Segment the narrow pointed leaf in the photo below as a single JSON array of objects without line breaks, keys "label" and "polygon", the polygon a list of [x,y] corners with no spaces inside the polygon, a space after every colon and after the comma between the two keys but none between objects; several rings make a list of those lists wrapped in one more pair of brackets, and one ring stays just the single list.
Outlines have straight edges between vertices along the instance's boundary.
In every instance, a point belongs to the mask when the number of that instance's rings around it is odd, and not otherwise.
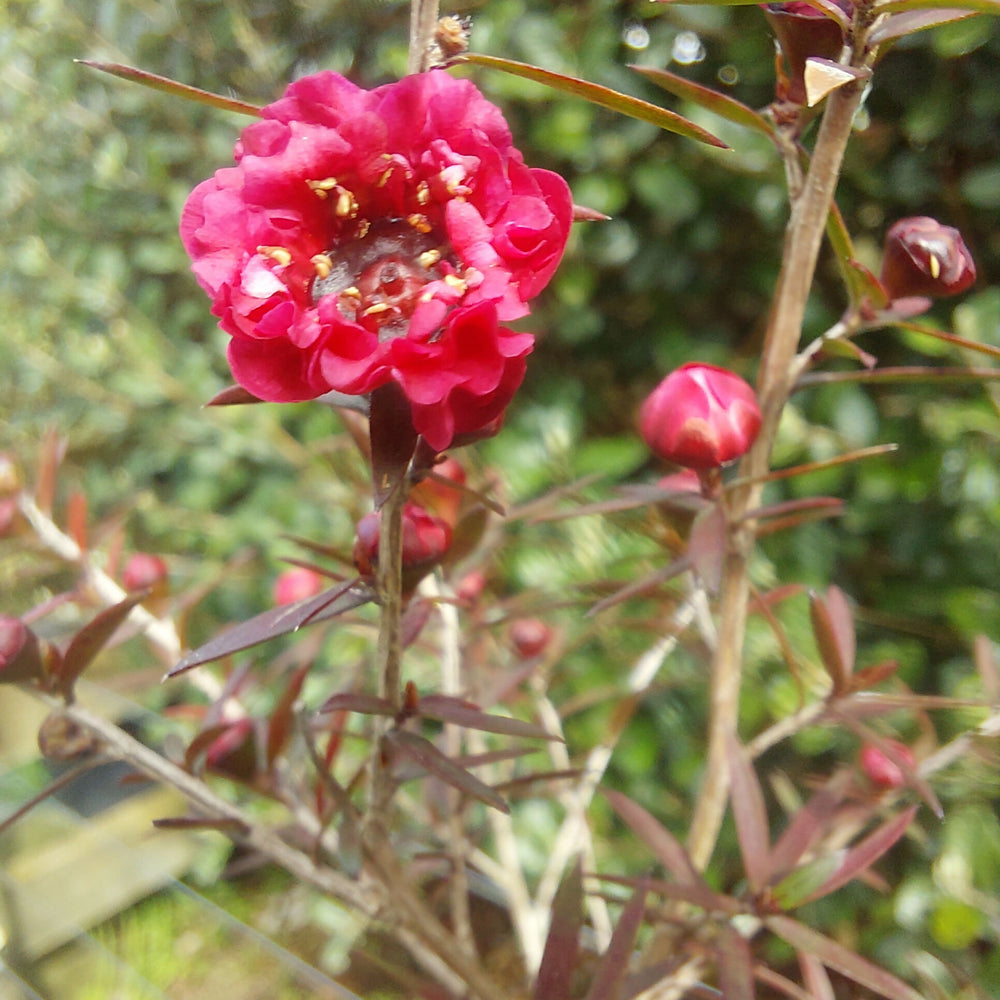
[{"label": "narrow pointed leaf", "polygon": [[362,714],[382,715],[391,717],[395,715],[396,711],[389,700],[373,695],[356,692],[343,692],[331,696],[319,709],[319,713],[330,713],[338,711],[344,711]]},{"label": "narrow pointed leaf", "polygon": [[798,955],[803,981],[807,988],[811,1000],[836,1000],[834,989],[824,966],[815,956],[807,952],[798,951]]},{"label": "narrow pointed leaf", "polygon": [[958,8],[939,8],[900,13],[889,17],[873,29],[869,37],[871,43],[876,44],[943,24],[949,23],[975,15],[976,11],[966,10]]},{"label": "narrow pointed leaf", "polygon": [[467,795],[480,801],[504,813],[509,813],[509,808],[501,796],[492,788],[458,765],[428,740],[416,734],[404,730],[393,729],[383,739],[390,747],[416,763],[427,772]]},{"label": "narrow pointed leaf", "polygon": [[[896,11],[941,10],[941,0],[891,0],[879,6],[880,12],[890,13]],[[948,10],[966,10],[972,12],[991,14],[1000,14],[1000,0],[956,0],[948,0]]]},{"label": "narrow pointed leaf", "polygon": [[232,832],[242,835],[250,832],[246,824],[233,817],[219,817],[215,818],[182,816],[180,817],[166,817],[152,820],[152,824],[155,828],[163,830],[219,830],[227,832]]},{"label": "narrow pointed leaf", "polygon": [[534,1000],[569,1000],[571,981],[576,965],[580,945],[579,938],[584,919],[582,873],[580,863],[578,859],[566,872],[553,900],[550,925],[534,990]]},{"label": "narrow pointed leaf", "polygon": [[653,124],[662,129],[720,148],[729,149],[728,145],[704,129],[678,115],[650,103],[593,83],[531,65],[497,57],[478,54],[466,54],[455,61],[471,63],[503,71],[579,97],[605,108]]},{"label": "narrow pointed leaf", "polygon": [[731,925],[721,927],[718,940],[719,950],[719,960],[718,965],[720,990],[725,1000],[755,1000],[755,994],[752,953],[748,942]]},{"label": "narrow pointed leaf", "polygon": [[988,700],[994,703],[1000,699],[1000,672],[992,642],[987,635],[980,633],[974,639],[974,660],[978,672],[982,680],[983,688]]},{"label": "narrow pointed leaf", "polygon": [[643,807],[619,791],[602,787],[601,792],[622,819],[645,843],[668,872],[680,883],[691,885],[704,884],[682,844],[657,820]]},{"label": "narrow pointed leaf", "polygon": [[250,116],[261,117],[262,109],[258,106],[212,93],[145,71],[117,63],[108,63],[86,60],[74,60],[81,64],[105,73],[140,84],[153,89],[209,106]]},{"label": "narrow pointed leaf", "polygon": [[786,911],[791,910],[801,905],[811,897],[816,891],[841,866],[847,850],[836,850],[825,854],[810,861],[781,879],[771,890],[772,899],[779,908]]},{"label": "narrow pointed leaf", "polygon": [[993,358],[1000,358],[1000,348],[991,344],[966,339],[953,334],[916,323],[901,321],[897,321],[890,324],[895,328],[922,335],[928,336],[963,349],[983,354]]},{"label": "narrow pointed leaf", "polygon": [[69,696],[76,681],[114,634],[133,608],[151,593],[147,589],[132,593],[122,601],[98,614],[73,637],[61,661],[56,678],[56,689],[64,695]]},{"label": "narrow pointed leaf", "polygon": [[513,718],[485,713],[473,704],[441,695],[430,695],[420,698],[416,711],[418,715],[461,726],[465,728],[517,737],[561,741],[561,737],[550,734],[541,726]]},{"label": "narrow pointed leaf", "polygon": [[598,602],[586,613],[589,618],[629,599],[646,593],[691,568],[691,560],[685,556],[673,561],[665,567],[652,573],[641,579],[619,590]]},{"label": "narrow pointed leaf", "polygon": [[811,954],[829,968],[889,1000],[923,1000],[918,993],[897,977],[835,941],[786,916],[776,915],[765,919],[766,926],[776,935],[798,950]]},{"label": "narrow pointed leaf", "polygon": [[772,877],[782,877],[793,869],[822,832],[840,804],[849,778],[845,770],[843,777],[835,778],[819,789],[795,812],[786,828],[776,842],[771,853]]},{"label": "narrow pointed leaf", "polygon": [[167,677],[172,678],[195,667],[252,647],[276,637],[290,633],[305,625],[318,623],[352,610],[374,600],[376,595],[370,587],[353,581],[348,584],[335,587],[313,597],[306,598],[288,605],[272,608],[223,632],[186,656],[168,672]]},{"label": "narrow pointed leaf", "polygon": [[641,884],[648,885],[648,890],[667,899],[690,904],[707,911],[713,911],[733,915],[746,912],[746,903],[716,892],[707,886],[704,882],[690,885],[645,877],[640,878],[621,876],[599,875],[600,880],[637,889]]},{"label": "narrow pointed leaf", "polygon": [[634,65],[628,67],[671,94],[695,104],[732,122],[755,130],[769,136],[773,135],[773,129],[769,121],[753,109],[730,97],[717,91],[660,68]]},{"label": "narrow pointed leaf", "polygon": [[860,382],[874,384],[915,383],[940,384],[953,383],[962,384],[1000,379],[1000,368],[935,367],[915,365],[877,368],[873,370],[811,372],[799,378],[795,387],[796,392],[808,386],[853,382]]},{"label": "narrow pointed leaf", "polygon": [[645,902],[648,891],[648,881],[643,879],[622,911],[608,947],[594,975],[586,1000],[618,1000],[628,969],[638,930],[645,914]]},{"label": "narrow pointed leaf", "polygon": [[810,901],[828,895],[860,875],[900,840],[912,822],[920,806],[912,805],[880,826],[871,834],[848,851],[837,871],[803,901]]},{"label": "narrow pointed leaf", "polygon": [[257,397],[240,385],[233,385],[222,390],[205,403],[204,407],[229,406],[261,403],[265,401]]},{"label": "narrow pointed leaf", "polygon": [[267,764],[270,768],[286,744],[291,731],[294,719],[294,707],[312,663],[308,662],[299,667],[292,676],[267,722],[266,757]]},{"label": "narrow pointed leaf", "polygon": [[726,514],[721,504],[715,504],[696,515],[690,532],[687,556],[702,585],[712,594],[717,593],[721,584],[722,570],[729,530]]},{"label": "narrow pointed leaf", "polygon": [[840,608],[835,612],[831,606],[830,595],[833,590],[842,595],[838,589],[832,586],[825,597],[812,592],[809,599],[810,615],[815,642],[824,666],[832,681],[834,694],[843,694],[850,689],[854,663],[853,644],[853,620],[849,617],[850,639],[843,623],[834,618],[840,615]]},{"label": "narrow pointed leaf", "polygon": [[736,738],[731,736],[727,741],[727,752],[730,774],[732,807],[741,854],[750,886],[756,892],[762,890],[768,882],[771,871],[769,835],[764,797],[756,772]]}]

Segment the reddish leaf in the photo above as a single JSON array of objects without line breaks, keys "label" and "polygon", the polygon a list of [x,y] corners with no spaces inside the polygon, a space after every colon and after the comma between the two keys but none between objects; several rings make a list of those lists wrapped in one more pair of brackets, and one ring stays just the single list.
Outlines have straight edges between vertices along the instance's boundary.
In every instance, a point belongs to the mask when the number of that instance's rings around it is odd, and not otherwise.
[{"label": "reddish leaf", "polygon": [[835,812],[842,799],[843,786],[846,782],[848,772],[844,770],[842,779],[835,779],[813,794],[810,798],[794,815],[789,824],[778,839],[771,853],[771,878],[782,878],[796,866],[803,855],[815,841]]},{"label": "reddish leaf", "polygon": [[379,511],[389,496],[401,483],[416,448],[417,434],[413,427],[410,404],[400,387],[396,383],[390,382],[372,391],[370,399],[371,413],[369,424],[375,509]]},{"label": "reddish leaf", "polygon": [[82,492],[76,491],[70,496],[67,507],[67,532],[83,552],[87,549],[87,536],[88,506],[86,497]]},{"label": "reddish leaf", "polygon": [[730,773],[732,805],[738,840],[745,869],[751,888],[757,893],[767,885],[771,870],[769,835],[764,797],[756,772],[735,737],[730,736],[727,742],[727,755]]},{"label": "reddish leaf", "polygon": [[257,117],[263,112],[260,107],[195,88],[152,73],[115,63],[105,63],[86,60],[74,60],[78,63],[111,75],[135,82],[147,87],[220,109]]},{"label": "reddish leaf", "polygon": [[627,600],[641,595],[650,591],[691,568],[691,559],[687,556],[671,561],[666,567],[652,573],[641,579],[620,589],[611,595],[596,603],[587,613],[588,618],[593,616]]},{"label": "reddish leaf", "polygon": [[615,884],[628,886],[634,889],[642,885],[648,886],[648,890],[668,899],[691,904],[707,911],[714,911],[734,915],[745,912],[746,907],[745,903],[717,893],[711,889],[703,882],[689,885],[657,879],[604,875],[599,875],[600,880]]},{"label": "reddish leaf", "polygon": [[473,63],[502,71],[543,84],[628,116],[652,123],[662,129],[720,148],[729,149],[728,145],[704,129],[678,115],[657,106],[611,89],[576,78],[512,60],[478,54],[467,54],[455,61]]},{"label": "reddish leaf", "polygon": [[617,790],[602,787],[601,792],[626,824],[643,840],[663,866],[682,884],[693,885],[705,885],[682,844],[643,807]]},{"label": "reddish leaf", "polygon": [[186,749],[184,759],[184,766],[186,770],[194,772],[201,757],[215,741],[228,732],[232,726],[231,721],[208,726],[196,734]]},{"label": "reddish leaf", "polygon": [[434,744],[419,735],[398,729],[393,729],[383,738],[386,745],[416,763],[427,772],[464,793],[504,813],[509,813],[509,808],[501,796],[492,788],[461,767],[437,748]]},{"label": "reddish leaf", "polygon": [[241,385],[233,385],[219,392],[203,405],[207,407],[241,405],[261,403],[265,402],[252,394]]},{"label": "reddish leaf", "polygon": [[922,1000],[919,994],[900,979],[835,941],[786,916],[776,915],[765,919],[766,926],[775,934],[796,949],[813,955],[826,966],[889,1000]]},{"label": "reddish leaf", "polygon": [[876,686],[896,673],[900,667],[897,660],[887,660],[863,668],[855,673],[851,681],[851,690],[856,691],[864,691]]},{"label": "reddish leaf", "polygon": [[354,692],[342,692],[332,696],[318,709],[322,713],[342,711],[376,715],[393,716],[397,713],[391,702],[378,696]]},{"label": "reddish leaf", "polygon": [[55,687],[58,692],[70,699],[74,684],[101,650],[106,645],[134,607],[151,592],[147,589],[132,593],[122,601],[98,614],[74,636],[54,674]]},{"label": "reddish leaf", "polygon": [[580,862],[578,861],[566,872],[553,900],[550,924],[544,950],[535,985],[534,1000],[569,1000],[571,981],[576,966],[579,949],[579,938],[584,919],[582,873]]},{"label": "reddish leaf", "polygon": [[695,104],[732,122],[753,129],[770,137],[774,131],[769,121],[751,108],[732,98],[711,88],[700,85],[678,75],[659,68],[634,65],[628,67],[670,93]]},{"label": "reddish leaf", "polygon": [[270,768],[286,744],[289,736],[294,718],[294,705],[299,696],[302,686],[313,663],[309,662],[301,666],[292,676],[281,697],[268,719],[266,745],[266,762]]},{"label": "reddish leaf", "polygon": [[[890,324],[895,328],[930,337],[945,343],[970,351],[983,354],[989,357],[1000,359],[1000,347],[960,337],[956,335],[924,325],[920,323],[896,321]],[[879,322],[884,318],[884,314],[878,317]]]},{"label": "reddish leaf", "polygon": [[825,597],[810,592],[810,613],[813,631],[818,651],[828,674],[832,679],[834,694],[842,694],[850,690],[856,652],[856,643],[853,619],[850,608],[841,590],[831,584]]},{"label": "reddish leaf", "polygon": [[465,728],[517,737],[562,741],[560,736],[550,734],[540,726],[517,719],[483,712],[474,704],[443,695],[430,695],[420,698],[416,711],[420,716],[458,725]]},{"label": "reddish leaf", "polygon": [[616,1000],[620,995],[634,948],[637,933],[645,914],[645,901],[648,891],[648,880],[642,880],[623,910],[608,947],[595,973],[586,1000]]},{"label": "reddish leaf", "polygon": [[802,902],[807,902],[828,895],[860,875],[900,840],[912,822],[919,806],[913,805],[881,825],[871,834],[848,851],[836,872]]},{"label": "reddish leaf", "polygon": [[374,591],[367,585],[352,581],[351,583],[339,585],[313,597],[306,598],[288,605],[272,608],[225,631],[189,654],[168,672],[167,677],[172,678],[192,668],[252,647],[268,640],[294,631],[305,625],[317,623],[345,613],[375,599]]},{"label": "reddish leaf", "polygon": [[727,925],[720,928],[718,940],[719,949],[718,964],[719,985],[724,1000],[754,1000],[755,994],[752,953],[748,942],[731,926]]},{"label": "reddish leaf", "polygon": [[55,497],[58,469],[65,455],[67,442],[53,427],[46,432],[39,449],[37,476],[34,493],[36,505],[45,515],[51,515]]},{"label": "reddish leaf", "polygon": [[824,966],[814,955],[799,951],[798,955],[802,976],[811,1000],[836,1000],[832,984]]}]

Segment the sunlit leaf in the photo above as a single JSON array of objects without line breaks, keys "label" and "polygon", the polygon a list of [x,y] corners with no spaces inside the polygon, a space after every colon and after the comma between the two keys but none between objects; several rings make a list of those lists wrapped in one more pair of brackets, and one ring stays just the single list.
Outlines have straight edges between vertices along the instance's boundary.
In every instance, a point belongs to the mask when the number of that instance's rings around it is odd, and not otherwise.
[{"label": "sunlit leaf", "polygon": [[753,129],[769,136],[773,135],[773,128],[770,122],[756,111],[736,100],[711,88],[706,87],[663,69],[636,65],[628,67],[663,89],[682,99],[687,100],[734,123]]},{"label": "sunlit leaf", "polygon": [[662,129],[720,148],[729,149],[728,145],[704,129],[674,113],[647,102],[600,85],[524,63],[497,57],[470,53],[459,58],[456,62],[467,62],[503,71],[579,97],[605,108],[653,124]]},{"label": "sunlit leaf", "polygon": [[1000,14],[1000,0],[948,0],[948,8],[941,8],[941,0],[889,0],[878,4],[878,12],[883,13],[890,13],[900,11],[935,10],[939,11],[944,9],[954,12],[961,10],[995,15]]},{"label": "sunlit leaf", "polygon": [[149,589],[134,592],[117,604],[101,612],[74,636],[65,652],[54,678],[56,690],[66,696],[70,696],[75,683],[100,651],[106,645],[134,607],[149,595]]},{"label": "sunlit leaf", "polygon": [[843,975],[889,1000],[923,1000],[918,993],[897,977],[835,941],[788,917],[780,915],[765,918],[765,924],[772,932],[795,948],[813,955],[829,968]]},{"label": "sunlit leaf", "polygon": [[876,44],[943,24],[976,15],[977,11],[965,10],[958,8],[938,8],[918,11],[910,11],[890,16],[874,27],[869,36],[870,43]]},{"label": "sunlit leaf", "polygon": [[220,109],[260,118],[263,110],[258,106],[212,93],[145,71],[117,63],[106,63],[87,60],[74,60],[79,63],[108,74],[140,84],[144,86],[198,103]]},{"label": "sunlit leaf", "polygon": [[350,611],[374,600],[375,594],[371,587],[355,582],[329,589],[321,594],[286,605],[272,608],[223,632],[186,656],[168,672],[167,677],[174,677],[190,669],[294,631],[303,626],[320,622]]}]

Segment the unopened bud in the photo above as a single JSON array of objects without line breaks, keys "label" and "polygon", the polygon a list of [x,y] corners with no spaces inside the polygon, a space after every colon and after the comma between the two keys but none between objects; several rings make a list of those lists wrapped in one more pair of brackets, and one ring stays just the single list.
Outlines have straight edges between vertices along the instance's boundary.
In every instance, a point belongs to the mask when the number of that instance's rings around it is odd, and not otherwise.
[{"label": "unopened bud", "polygon": [[275,580],[273,591],[273,600],[276,605],[286,605],[310,597],[318,595],[324,588],[324,578],[318,573],[306,567],[294,567],[280,573]]},{"label": "unopened bud", "polygon": [[[402,514],[402,561],[405,590],[409,590],[439,563],[450,547],[452,534],[451,527],[444,521],[427,513],[424,509],[413,503],[405,503]],[[357,527],[357,535],[353,552],[355,565],[361,575],[370,577],[375,575],[378,566],[381,517],[381,512],[372,512],[361,519]]]},{"label": "unopened bud", "polygon": [[[873,784],[884,789],[893,789],[901,787],[906,784],[906,778],[901,767],[882,750],[872,744],[865,744],[859,753],[859,762],[864,773]],[[895,756],[908,767],[912,768],[915,764],[914,755],[908,746],[895,740],[887,740],[886,744],[891,748]]]},{"label": "unopened bud", "polygon": [[885,241],[881,280],[891,300],[915,297],[937,298],[961,293],[972,285],[976,277],[976,268],[970,253],[957,229],[944,225],[929,217],[912,217],[897,221],[888,230]]},{"label": "unopened bud", "polygon": [[0,683],[20,683],[43,679],[45,674],[43,654],[40,641],[33,631],[18,618],[0,615]]},{"label": "unopened bud", "polygon": [[510,639],[516,653],[523,659],[529,659],[540,655],[548,646],[551,641],[553,634],[551,627],[539,619],[535,618],[516,619],[510,626]]}]

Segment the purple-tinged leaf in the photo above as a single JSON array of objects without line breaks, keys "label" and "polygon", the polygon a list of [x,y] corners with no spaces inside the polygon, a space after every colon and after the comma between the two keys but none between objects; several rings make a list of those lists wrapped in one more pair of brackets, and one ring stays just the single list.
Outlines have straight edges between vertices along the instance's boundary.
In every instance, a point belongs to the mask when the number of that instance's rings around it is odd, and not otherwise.
[{"label": "purple-tinged leaf", "polygon": [[776,935],[796,949],[813,955],[824,965],[889,1000],[923,1000],[918,993],[897,977],[869,961],[853,951],[791,918],[781,915],[765,918],[765,925]]},{"label": "purple-tinged leaf", "polygon": [[718,973],[721,992],[725,1000],[755,1000],[753,958],[749,943],[730,924],[720,928],[718,939]]},{"label": "purple-tinged leaf", "polygon": [[518,747],[512,747],[480,753],[464,755],[454,758],[456,764],[464,768],[471,768],[490,765],[496,763],[514,760],[538,752],[542,748],[529,746],[522,746]]},{"label": "purple-tinged leaf", "polygon": [[772,878],[782,878],[791,871],[825,828],[842,800],[844,791],[849,780],[849,772],[845,770],[813,794],[807,802],[798,809],[775,844],[771,853]]},{"label": "purple-tinged leaf", "polygon": [[852,690],[859,691],[864,691],[876,686],[896,673],[900,667],[898,661],[892,660],[886,660],[863,668],[855,672],[851,684]]},{"label": "purple-tinged leaf", "polygon": [[391,717],[396,714],[396,710],[388,699],[374,695],[357,692],[343,692],[332,695],[319,709],[319,713],[330,713],[338,711],[344,711],[369,715],[381,715]]},{"label": "purple-tinged leaf", "polygon": [[239,385],[232,385],[222,390],[205,403],[205,407],[227,406],[253,404],[265,402]]},{"label": "purple-tinged leaf", "polygon": [[[968,339],[934,328],[928,327],[918,323],[897,320],[890,323],[894,328],[921,335],[927,336],[966,350],[983,354],[994,359],[1000,359],[1000,347],[990,344]],[[881,320],[878,316],[876,321]]]},{"label": "purple-tinged leaf", "polygon": [[[803,463],[795,466],[774,470],[755,480],[761,482],[771,482],[824,470],[866,458],[879,456],[898,451],[898,444],[888,443],[855,450],[824,460]],[[731,485],[744,485],[748,480],[735,480]]]},{"label": "purple-tinged leaf", "polygon": [[652,879],[621,876],[599,875],[600,880],[636,889],[641,884],[648,885],[648,890],[668,899],[690,904],[706,911],[734,915],[747,912],[745,903],[717,893],[710,888],[703,882],[691,885],[657,879]]},{"label": "purple-tinged leaf", "polygon": [[586,1000],[617,1000],[620,996],[634,947],[638,930],[645,914],[645,902],[648,891],[648,882],[644,879],[637,888],[623,910],[613,933],[609,945],[594,974]]},{"label": "purple-tinged leaf", "polygon": [[524,794],[532,786],[542,783],[550,784],[555,781],[579,781],[581,776],[584,772],[579,767],[555,770],[530,772],[496,784],[494,788],[509,796],[513,793],[520,792]]},{"label": "purple-tinged leaf", "polygon": [[805,898],[803,902],[815,900],[830,894],[860,875],[900,840],[913,821],[919,807],[913,805],[881,825],[870,835],[848,850],[838,869],[812,893]]},{"label": "purple-tinged leaf", "polygon": [[601,792],[621,818],[650,849],[663,866],[678,882],[688,885],[705,885],[682,844],[656,819],[643,807],[619,791],[608,788],[600,788]]},{"label": "purple-tinged leaf", "polygon": [[[758,0],[699,0],[699,5],[708,6],[746,6],[756,4]],[[694,1],[692,0],[656,0],[654,1],[665,5],[682,6]]]},{"label": "purple-tinged leaf", "polygon": [[597,222],[610,220],[611,217],[603,213],[585,206],[573,204],[573,221],[590,221]]},{"label": "purple-tinged leaf", "polygon": [[731,735],[727,740],[726,747],[730,776],[732,806],[741,856],[750,886],[753,891],[759,892],[766,886],[771,873],[769,833],[763,792],[754,768],[736,738]]},{"label": "purple-tinged leaf", "polygon": [[645,594],[691,568],[691,561],[688,555],[674,560],[665,567],[650,574],[637,581],[622,588],[598,602],[586,613],[588,617],[594,616],[629,599]]},{"label": "purple-tinged leaf", "polygon": [[794,1000],[817,1000],[812,996],[795,983],[784,976],[764,965],[758,965],[755,970],[757,980],[765,985]]},{"label": "purple-tinged leaf", "polygon": [[190,772],[194,773],[201,757],[213,743],[232,729],[234,722],[222,722],[207,726],[195,735],[185,750],[184,761],[184,768]]},{"label": "purple-tinged leaf", "polygon": [[140,84],[153,89],[209,106],[250,116],[261,117],[262,109],[258,106],[212,93],[142,70],[116,63],[106,63],[87,60],[74,60],[81,64],[105,73]]},{"label": "purple-tinged leaf", "polygon": [[717,593],[721,584],[723,562],[725,555],[729,528],[725,511],[721,504],[714,504],[697,514],[693,522],[689,537],[687,556],[702,585],[712,594]]},{"label": "purple-tinged leaf", "polygon": [[666,91],[682,99],[687,100],[731,122],[753,129],[770,137],[775,132],[770,122],[756,111],[729,96],[712,89],[693,82],[681,76],[656,67],[639,66],[632,64],[630,68]]},{"label": "purple-tinged leaf", "polygon": [[517,719],[483,712],[474,704],[443,695],[428,695],[420,698],[415,712],[420,716],[458,725],[465,728],[517,737],[562,741],[561,736],[549,734],[543,727]]},{"label": "purple-tinged leaf", "polygon": [[577,961],[580,933],[584,920],[582,871],[579,859],[566,872],[553,900],[550,925],[533,993],[534,1000],[569,1000],[571,993],[571,982]]},{"label": "purple-tinged leaf", "polygon": [[743,516],[742,520],[765,520],[805,511],[830,508],[838,508],[844,504],[842,499],[830,497],[804,497],[765,505],[749,511]]},{"label": "purple-tinged leaf", "polygon": [[824,966],[815,956],[807,952],[798,951],[798,957],[803,979],[808,991],[808,995],[811,1000],[836,1000],[834,989]]},{"label": "purple-tinged leaf", "polygon": [[957,8],[939,8],[919,11],[910,11],[890,16],[876,26],[869,35],[870,43],[876,44],[940,25],[949,23],[975,15],[976,11],[965,10]]},{"label": "purple-tinged leaf", "polygon": [[834,695],[842,695],[851,690],[855,653],[855,644],[853,618],[840,589],[831,585],[825,597],[811,591],[809,600],[812,629],[819,654],[827,673],[831,678]]},{"label": "purple-tinged leaf", "polygon": [[71,697],[74,684],[128,616],[132,609],[150,594],[149,589],[134,592],[117,604],[102,611],[74,636],[65,652],[53,678],[56,690],[67,698]]},{"label": "purple-tinged leaf", "polygon": [[345,613],[374,600],[376,594],[370,586],[352,580],[349,584],[341,584],[322,593],[287,605],[275,607],[230,628],[187,655],[167,673],[167,678],[172,678],[190,669],[260,644],[276,637],[290,633],[306,625],[318,623]]},{"label": "purple-tinged leaf", "polygon": [[243,835],[251,832],[246,824],[233,817],[220,817],[214,818],[202,817],[182,816],[180,817],[167,817],[153,820],[152,824],[155,828],[163,830],[213,830],[227,832],[232,832],[238,835]]},{"label": "purple-tinged leaf", "polygon": [[401,388],[396,383],[390,382],[372,391],[370,399],[370,411],[369,430],[375,511],[380,510],[391,493],[401,484],[416,448],[418,436],[413,427],[411,407]]},{"label": "purple-tinged leaf", "polygon": [[801,512],[782,517],[776,516],[759,524],[756,531],[756,538],[761,538],[795,528],[805,524],[828,518],[841,516],[844,512],[844,501],[832,498],[817,498],[815,502],[800,504]]},{"label": "purple-tinged leaf", "polygon": [[287,744],[294,721],[294,707],[312,663],[308,661],[295,671],[267,721],[266,750],[265,758],[269,769]]},{"label": "purple-tinged leaf", "polygon": [[509,813],[509,808],[503,798],[492,788],[461,767],[425,738],[405,730],[393,729],[384,736],[383,741],[390,749],[415,762],[428,773],[438,778],[447,784],[503,813]]},{"label": "purple-tinged leaf", "polygon": [[573,95],[610,110],[651,123],[662,129],[720,148],[729,149],[728,145],[701,127],[674,113],[650,103],[593,83],[531,65],[497,57],[471,53],[462,56],[455,62],[476,64],[509,73]]},{"label": "purple-tinged leaf", "polygon": [[822,352],[825,357],[845,357],[856,361],[869,370],[874,369],[878,363],[878,358],[874,355],[865,351],[851,340],[847,339],[834,339],[826,342]]}]

